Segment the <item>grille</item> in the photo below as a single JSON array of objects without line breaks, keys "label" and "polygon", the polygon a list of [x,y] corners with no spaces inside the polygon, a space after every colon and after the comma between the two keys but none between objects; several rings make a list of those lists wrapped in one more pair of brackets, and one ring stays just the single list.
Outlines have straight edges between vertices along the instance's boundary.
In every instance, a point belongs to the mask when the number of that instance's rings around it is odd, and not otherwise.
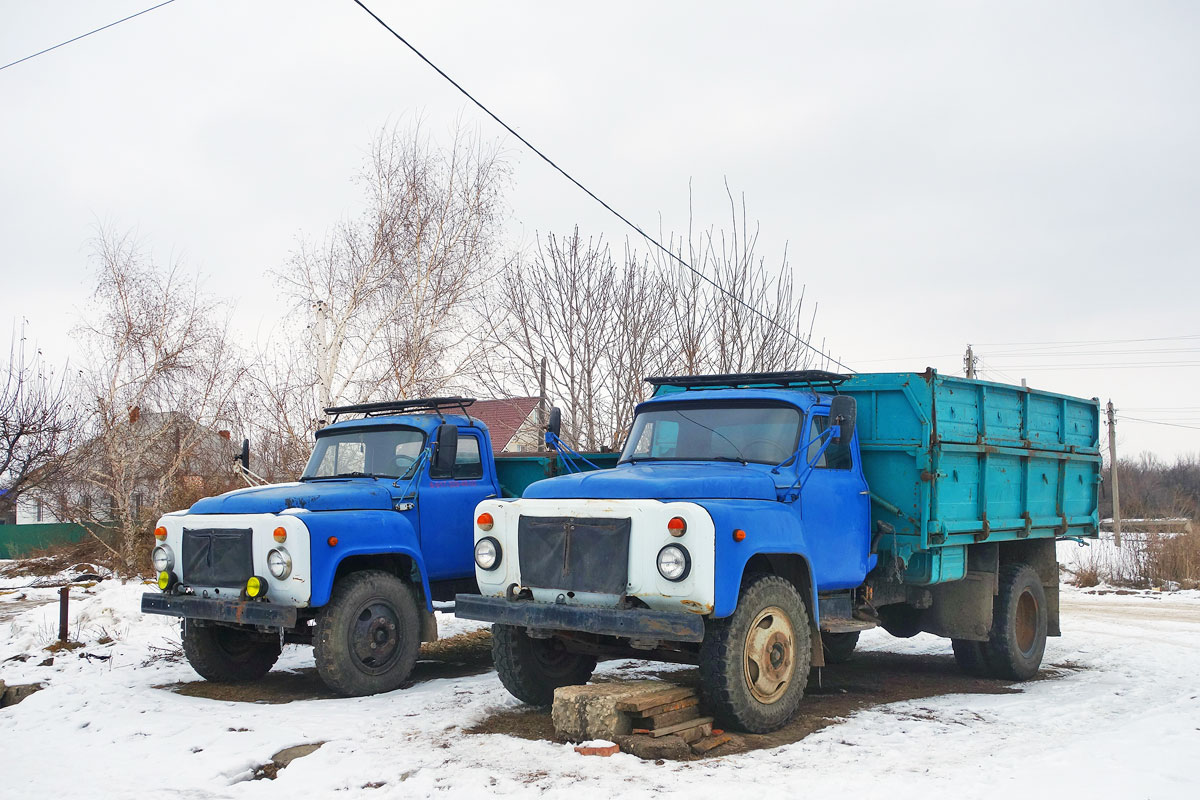
[{"label": "grille", "polygon": [[252,529],[185,529],[183,534],[181,579],[188,583],[201,586],[232,587],[240,588],[253,573]]},{"label": "grille", "polygon": [[519,561],[523,585],[535,587],[612,594],[625,594],[627,583],[630,523],[630,518],[522,517],[518,525]]}]

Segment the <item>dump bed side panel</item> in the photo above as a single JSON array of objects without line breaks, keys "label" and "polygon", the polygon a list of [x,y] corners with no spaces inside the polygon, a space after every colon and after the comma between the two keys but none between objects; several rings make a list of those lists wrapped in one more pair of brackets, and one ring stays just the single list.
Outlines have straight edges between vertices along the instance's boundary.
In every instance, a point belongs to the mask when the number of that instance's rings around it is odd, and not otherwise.
[{"label": "dump bed side panel", "polygon": [[[927,373],[860,374],[851,377],[838,391],[855,396],[859,405],[857,426],[864,471],[871,489],[873,517],[894,528],[879,541],[880,552],[893,552],[907,563],[916,552],[942,549],[924,572],[928,582],[955,579],[962,557],[948,550],[976,542],[1069,536],[1097,536],[1098,526],[1098,488],[1100,471],[1098,402],[1018,387]],[[947,558],[944,574],[939,559]]]}]

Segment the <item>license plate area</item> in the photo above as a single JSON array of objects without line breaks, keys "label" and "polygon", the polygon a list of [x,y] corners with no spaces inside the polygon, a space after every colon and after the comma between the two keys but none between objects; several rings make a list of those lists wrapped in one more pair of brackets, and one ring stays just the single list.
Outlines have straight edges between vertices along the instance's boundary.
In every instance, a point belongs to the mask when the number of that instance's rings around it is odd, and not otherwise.
[{"label": "license plate area", "polygon": [[572,591],[622,595],[626,593],[631,522],[630,518],[522,517],[518,524],[519,560],[522,583],[527,586]]}]

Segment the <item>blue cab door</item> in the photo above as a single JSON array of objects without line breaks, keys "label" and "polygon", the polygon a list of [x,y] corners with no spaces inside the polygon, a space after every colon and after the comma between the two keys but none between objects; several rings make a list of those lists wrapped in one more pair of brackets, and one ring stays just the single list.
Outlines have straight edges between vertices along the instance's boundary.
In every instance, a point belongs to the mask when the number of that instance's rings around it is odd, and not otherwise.
[{"label": "blue cab door", "polygon": [[[820,590],[854,588],[862,583],[869,568],[870,529],[868,488],[858,460],[857,434],[852,442],[829,446],[818,460],[799,497],[806,542],[810,551],[814,580]],[[810,412],[807,441],[812,441],[828,427],[828,408],[814,407]],[[805,461],[810,460],[821,447],[815,443],[805,455]]]},{"label": "blue cab door", "polygon": [[451,475],[432,474],[432,464],[422,479],[417,502],[422,552],[430,581],[474,577],[473,540],[474,507],[482,500],[496,493],[492,459],[483,457],[485,444],[477,428],[460,428],[456,460]]}]

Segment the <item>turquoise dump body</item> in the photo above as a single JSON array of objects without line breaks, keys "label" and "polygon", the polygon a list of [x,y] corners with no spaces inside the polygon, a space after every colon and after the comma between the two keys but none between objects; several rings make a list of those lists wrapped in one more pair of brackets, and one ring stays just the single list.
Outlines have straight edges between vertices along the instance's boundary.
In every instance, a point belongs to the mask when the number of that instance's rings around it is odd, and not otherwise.
[{"label": "turquoise dump body", "polygon": [[[497,453],[495,457],[497,477],[504,497],[521,497],[528,486],[533,482],[556,476],[564,471],[555,453],[551,452],[535,452],[533,453]],[[614,467],[620,454],[616,452],[582,454],[582,458],[603,469]],[[586,471],[593,469],[584,460],[576,462]]]},{"label": "turquoise dump body", "polygon": [[887,523],[876,546],[882,560],[890,554],[906,563],[905,580],[914,583],[936,583],[963,578],[966,570],[966,545],[1033,538],[1097,537],[1100,469],[1098,402],[1021,387],[941,375],[932,370],[921,373],[869,373],[852,375],[835,391],[856,397],[858,435],[863,468],[871,492],[873,521]]}]

